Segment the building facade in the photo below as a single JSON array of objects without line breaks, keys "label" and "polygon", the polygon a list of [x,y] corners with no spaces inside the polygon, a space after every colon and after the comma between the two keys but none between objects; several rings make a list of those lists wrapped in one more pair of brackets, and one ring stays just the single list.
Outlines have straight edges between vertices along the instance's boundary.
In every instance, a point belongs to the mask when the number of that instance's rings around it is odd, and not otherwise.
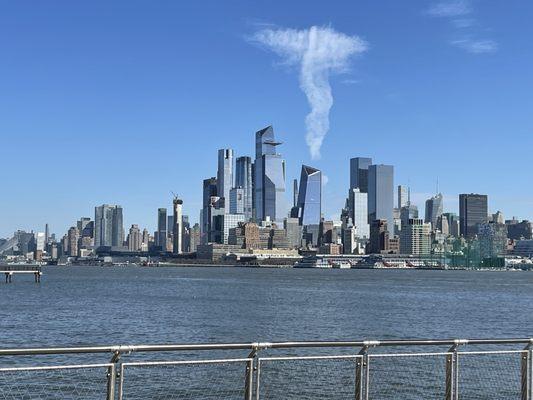
[{"label": "building facade", "polygon": [[487,222],[488,218],[488,199],[487,195],[477,194],[460,194],[459,197],[460,234],[465,238],[470,239],[476,236],[478,232],[478,225]]},{"label": "building facade", "polygon": [[370,165],[368,171],[368,202],[369,224],[376,220],[387,220],[390,237],[394,235],[394,220],[393,216],[394,198],[394,168],[390,165]]},{"label": "building facade", "polygon": [[256,143],[255,176],[254,182],[255,214],[255,218],[258,222],[266,220],[269,218],[273,221],[282,221],[286,215],[285,186],[286,167],[281,155],[276,152],[276,147],[282,143],[275,140],[274,129],[270,126],[257,132],[255,137]]}]

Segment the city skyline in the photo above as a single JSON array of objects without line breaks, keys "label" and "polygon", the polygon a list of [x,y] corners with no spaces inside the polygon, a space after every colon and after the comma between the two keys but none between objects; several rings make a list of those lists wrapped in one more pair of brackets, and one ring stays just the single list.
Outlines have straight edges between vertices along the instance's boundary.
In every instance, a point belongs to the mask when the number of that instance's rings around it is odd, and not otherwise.
[{"label": "city skyline", "polygon": [[[299,176],[301,164],[314,166],[323,172],[323,208],[326,219],[337,218],[345,201],[350,157],[364,156],[395,167],[395,182],[412,187],[411,198],[423,217],[423,203],[432,196],[438,178],[444,197],[444,211],[458,212],[458,193],[488,193],[490,212],[502,210],[507,218],[533,219],[533,187],[522,183],[528,181],[528,149],[532,145],[530,113],[531,53],[527,49],[531,29],[526,18],[533,5],[511,1],[506,5],[473,3],[454,17],[440,2],[415,1],[406,6],[340,3],[334,11],[326,5],[308,4],[305,13],[296,12],[297,5],[276,3],[248,8],[243,3],[225,7],[215,4],[206,11],[199,6],[118,2],[112,5],[97,1],[90,5],[105,12],[93,12],[85,5],[60,2],[55,5],[11,3],[5,6],[0,25],[2,36],[10,39],[0,45],[10,61],[1,65],[3,90],[0,129],[3,134],[0,162],[3,183],[0,213],[0,237],[9,237],[17,229],[41,231],[48,222],[52,232],[64,232],[82,216],[91,216],[96,204],[122,204],[125,230],[134,223],[153,232],[157,225],[153,210],[172,207],[170,191],[176,192],[184,202],[184,211],[196,223],[202,203],[201,181],[216,171],[216,151],[230,146],[237,156],[255,156],[249,138],[257,130],[272,123],[283,143],[283,155],[287,163],[286,185]],[[266,26],[283,32],[290,28],[300,31],[329,26],[334,32],[366,41],[367,49],[349,62],[346,71],[329,77],[334,99],[329,115],[329,130],[321,145],[322,159],[312,160],[307,145],[305,119],[311,109],[298,85],[299,67],[280,65],[280,58],[249,40]],[[454,20],[461,18],[471,20],[468,28],[455,27]],[[201,15],[205,23],[200,28],[189,22]],[[505,163],[494,162],[496,155],[505,158]],[[97,34],[92,31],[95,24],[102,27]],[[388,28],[377,22],[378,14]]]}]

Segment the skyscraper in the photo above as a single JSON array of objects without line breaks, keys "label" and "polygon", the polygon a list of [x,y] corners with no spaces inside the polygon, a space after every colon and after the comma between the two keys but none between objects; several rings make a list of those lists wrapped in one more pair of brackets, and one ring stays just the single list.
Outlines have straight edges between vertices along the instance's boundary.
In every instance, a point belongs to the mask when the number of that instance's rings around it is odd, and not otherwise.
[{"label": "skyscraper", "polygon": [[182,245],[183,223],[183,218],[182,209],[183,201],[176,197],[173,200],[173,228],[172,226],[173,234],[173,254],[181,254],[183,249]]},{"label": "skyscraper", "polygon": [[127,238],[128,248],[129,251],[139,251],[141,250],[141,246],[142,240],[141,233],[139,228],[137,224],[133,224],[129,230],[129,233]]},{"label": "skyscraper", "polygon": [[397,208],[400,209],[408,204],[409,200],[409,191],[407,187],[408,186],[399,185],[397,188],[397,196],[398,194],[397,203]]},{"label": "skyscraper", "polygon": [[368,174],[369,166],[372,165],[372,158],[357,157],[350,159],[350,188],[359,188],[362,193],[368,193]]},{"label": "skyscraper", "polygon": [[95,226],[94,230],[95,246],[97,248],[101,246],[123,246],[124,238],[123,215],[122,207],[118,205],[109,205],[105,204],[101,206],[95,207]]},{"label": "skyscraper", "polygon": [[431,229],[434,230],[437,228],[437,222],[439,218],[443,212],[443,196],[439,193],[429,199],[425,203],[425,216],[424,223],[431,223]]},{"label": "skyscraper", "polygon": [[466,238],[473,238],[478,232],[478,225],[487,222],[488,218],[488,199],[487,195],[475,194],[459,194],[460,234]]},{"label": "skyscraper", "polygon": [[241,186],[235,187],[230,190],[230,206],[229,213],[234,214],[241,214],[245,215],[245,219],[247,219],[245,213],[245,191]]},{"label": "skyscraper", "polygon": [[214,176],[203,181],[203,191],[202,208],[200,216],[200,230],[201,244],[205,244],[208,243],[209,237],[211,218],[210,212],[212,203],[211,199],[217,196],[217,180]]},{"label": "skyscraper", "polygon": [[253,216],[253,165],[251,157],[243,156],[237,158],[236,162],[235,181],[235,187],[239,187],[243,189],[243,199],[244,213],[246,220],[250,220]]},{"label": "skyscraper", "polygon": [[156,242],[156,246],[160,247],[161,251],[166,251],[167,237],[167,208],[158,208],[158,224]]},{"label": "skyscraper", "polygon": [[321,216],[321,202],[322,180],[322,174],[320,170],[309,166],[303,165],[301,170],[300,185],[298,199],[299,217],[300,225],[304,226],[311,225],[316,225],[320,224]]},{"label": "skyscraper", "polygon": [[219,149],[218,152],[218,159],[217,182],[217,193],[218,197],[223,197],[225,202],[225,208],[227,213],[229,213],[230,191],[233,186],[233,149]]},{"label": "skyscraper", "polygon": [[257,132],[255,136],[256,146],[255,175],[254,185],[255,211],[255,218],[258,222],[268,219],[282,221],[286,214],[285,191],[285,163],[280,154],[276,153],[276,147],[282,143],[275,140],[274,132],[271,125]]},{"label": "skyscraper", "polygon": [[370,227],[368,221],[368,194],[360,191],[360,188],[351,188],[348,199],[350,213],[350,217],[355,228],[354,234],[356,238],[362,238],[369,239],[370,235]]},{"label": "skyscraper", "polygon": [[390,165],[370,165],[368,169],[368,202],[369,224],[376,220],[387,220],[387,225],[391,237],[394,233],[394,221],[393,217],[394,195],[394,168]]}]

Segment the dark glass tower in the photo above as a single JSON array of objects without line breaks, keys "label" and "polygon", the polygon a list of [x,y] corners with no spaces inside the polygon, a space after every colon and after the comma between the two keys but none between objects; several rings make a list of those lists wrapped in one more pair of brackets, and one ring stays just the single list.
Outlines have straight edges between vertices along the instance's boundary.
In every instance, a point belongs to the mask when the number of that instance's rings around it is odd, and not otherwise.
[{"label": "dark glass tower", "polygon": [[487,195],[475,194],[460,194],[459,197],[460,231],[461,235],[469,239],[474,237],[477,233],[479,224],[487,222],[488,218],[488,199]]}]

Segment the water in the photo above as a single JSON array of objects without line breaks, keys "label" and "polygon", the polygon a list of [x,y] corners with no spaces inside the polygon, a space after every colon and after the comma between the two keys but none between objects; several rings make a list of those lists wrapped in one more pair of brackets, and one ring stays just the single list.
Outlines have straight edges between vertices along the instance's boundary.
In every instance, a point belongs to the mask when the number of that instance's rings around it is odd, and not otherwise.
[{"label": "water", "polygon": [[[533,274],[525,272],[480,272],[458,271],[253,269],[237,268],[150,268],[50,267],[45,269],[42,284],[33,283],[33,276],[16,276],[13,284],[0,284],[0,347],[68,346],[205,342],[238,342],[304,340],[344,340],[410,338],[532,337]],[[124,399],[243,399],[245,392],[245,364],[240,361],[210,364],[126,366],[122,378]],[[301,400],[306,399],[354,399],[357,349],[334,349],[343,358],[314,360],[273,360],[261,362],[260,387],[261,399]],[[446,398],[446,357],[442,355],[374,358],[375,349],[370,352],[369,398],[382,400]],[[0,371],[0,399],[101,399],[106,397],[109,376],[106,366],[92,368]],[[462,399],[480,400],[490,398],[521,399],[521,353],[491,355],[461,355],[458,379]],[[0,367],[109,362],[110,354],[89,355],[1,357]],[[248,351],[218,352],[197,354],[186,352],[123,355],[122,362],[246,357]],[[307,349],[313,356],[327,350]],[[446,347],[427,349],[423,351],[447,351]],[[262,349],[260,356],[276,355]],[[402,348],[400,352],[414,350]]]},{"label": "water", "polygon": [[15,276],[13,284],[0,283],[0,331],[1,347],[32,347],[36,346],[206,342],[241,342],[299,340],[355,340],[367,338],[422,338],[533,337],[533,274],[526,272],[479,272],[461,271],[249,269],[245,268],[151,268],[49,267],[44,269],[42,284],[35,284],[31,276]]}]

